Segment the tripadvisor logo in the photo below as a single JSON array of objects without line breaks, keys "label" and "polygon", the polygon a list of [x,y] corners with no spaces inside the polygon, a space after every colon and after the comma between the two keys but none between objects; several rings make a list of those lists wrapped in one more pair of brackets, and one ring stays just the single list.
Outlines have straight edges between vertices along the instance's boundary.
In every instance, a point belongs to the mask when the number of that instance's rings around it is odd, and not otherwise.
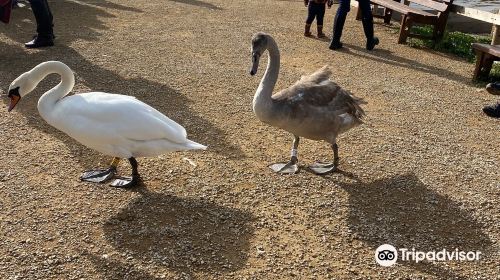
[{"label": "tripadvisor logo", "polygon": [[401,248],[398,250],[393,246],[389,244],[383,244],[376,249],[375,254],[375,259],[378,264],[382,266],[393,266],[398,260],[403,261],[412,261],[417,263],[425,260],[433,262],[440,261],[477,261],[480,259],[481,251],[461,251],[456,248],[455,250],[449,251],[445,249],[438,251],[431,251],[425,252],[416,250],[414,247],[410,250],[406,248]]}]

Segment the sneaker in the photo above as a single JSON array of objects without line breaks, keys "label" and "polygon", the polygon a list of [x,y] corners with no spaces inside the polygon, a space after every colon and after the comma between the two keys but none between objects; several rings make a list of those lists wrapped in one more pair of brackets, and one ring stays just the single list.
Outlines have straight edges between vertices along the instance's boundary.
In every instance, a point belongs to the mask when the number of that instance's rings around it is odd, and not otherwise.
[{"label": "sneaker", "polygon": [[498,118],[500,118],[500,102],[495,105],[492,105],[486,106],[483,108],[483,112],[487,115],[491,117]]},{"label": "sneaker", "polygon": [[53,46],[54,44],[53,40],[54,36],[52,34],[49,38],[38,36],[34,37],[34,39],[29,42],[25,43],[25,47],[28,48],[37,48]]},{"label": "sneaker", "polygon": [[500,82],[492,82],[494,83],[489,83],[486,87],[487,92],[494,95],[500,95]]}]

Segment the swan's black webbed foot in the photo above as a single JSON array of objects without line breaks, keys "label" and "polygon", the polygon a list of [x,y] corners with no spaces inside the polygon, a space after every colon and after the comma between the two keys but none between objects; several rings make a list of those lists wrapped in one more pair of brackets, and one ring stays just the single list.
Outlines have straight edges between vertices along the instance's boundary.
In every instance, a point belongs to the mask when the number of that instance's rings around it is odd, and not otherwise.
[{"label": "swan's black webbed foot", "polygon": [[334,163],[330,163],[316,162],[308,167],[314,173],[318,175],[323,175],[328,174],[333,172],[337,169],[337,165]]},{"label": "swan's black webbed foot", "polygon": [[121,188],[128,188],[136,186],[140,179],[140,176],[138,172],[138,164],[135,158],[133,157],[132,157],[128,159],[130,164],[131,164],[132,170],[132,176],[130,177],[120,177],[114,180],[110,185],[114,187]]},{"label": "swan's black webbed foot", "polygon": [[112,187],[123,188],[128,188],[136,186],[139,181],[139,177],[137,176],[133,176],[131,177],[120,177],[116,179],[110,184]]},{"label": "swan's black webbed foot", "polygon": [[102,169],[85,171],[80,177],[80,181],[84,181],[96,183],[103,183],[108,181],[113,178],[116,172],[116,168],[115,167],[111,167],[107,169]]},{"label": "swan's black webbed foot", "polygon": [[298,161],[297,157],[293,156],[288,163],[279,163],[273,164],[269,166],[274,172],[281,174],[294,174],[298,172],[299,170]]}]

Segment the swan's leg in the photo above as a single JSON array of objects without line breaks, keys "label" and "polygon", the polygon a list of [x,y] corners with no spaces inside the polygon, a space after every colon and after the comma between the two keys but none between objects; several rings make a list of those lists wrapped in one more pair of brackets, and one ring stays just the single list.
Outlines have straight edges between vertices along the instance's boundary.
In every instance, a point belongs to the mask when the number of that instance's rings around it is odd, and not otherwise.
[{"label": "swan's leg", "polygon": [[316,174],[321,175],[327,174],[335,171],[337,168],[339,162],[338,149],[338,145],[335,143],[331,145],[334,155],[334,159],[333,163],[331,163],[317,162],[309,166],[309,168],[312,172]]},{"label": "swan's leg", "polygon": [[90,182],[99,183],[103,183],[109,180],[115,175],[118,163],[119,163],[120,159],[115,157],[111,163],[109,168],[108,169],[104,169],[90,170],[86,171],[80,176],[80,180]]},{"label": "swan's leg", "polygon": [[294,136],[293,147],[291,151],[291,157],[289,162],[287,163],[278,163],[270,165],[269,167],[274,171],[281,174],[293,174],[298,172],[299,170],[298,164],[297,150],[299,143],[299,137],[295,135]]},{"label": "swan's leg", "polygon": [[132,169],[132,173],[131,177],[121,177],[114,180],[110,185],[114,187],[125,188],[132,187],[136,185],[140,178],[140,176],[138,172],[138,164],[135,158],[133,157],[132,157],[128,159],[130,164],[131,164]]}]

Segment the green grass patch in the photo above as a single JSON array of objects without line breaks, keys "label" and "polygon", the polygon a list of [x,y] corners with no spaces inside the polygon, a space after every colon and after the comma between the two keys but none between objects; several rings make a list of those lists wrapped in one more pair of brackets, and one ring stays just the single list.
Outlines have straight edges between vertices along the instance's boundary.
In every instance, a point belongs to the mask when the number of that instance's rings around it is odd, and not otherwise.
[{"label": "green grass patch", "polygon": [[[421,48],[429,48],[440,52],[453,54],[463,58],[472,63],[475,63],[476,57],[475,53],[472,48],[472,43],[481,43],[490,44],[492,39],[488,36],[477,35],[458,32],[453,32],[445,31],[443,39],[438,43],[434,45],[432,40],[412,38],[408,38],[408,45],[412,47]],[[489,81],[500,81],[500,64],[495,62],[487,80],[478,82],[482,84]],[[412,26],[412,33],[420,34],[427,36],[431,36],[433,32],[433,28],[429,26]]]},{"label": "green grass patch", "polygon": [[[476,35],[459,32],[451,32],[445,31],[444,37],[440,42],[433,46],[432,40],[412,38],[409,41],[409,45],[413,47],[427,47],[441,52],[450,53],[466,59],[470,62],[475,62],[475,54],[472,48],[472,43],[490,43],[491,39],[487,36]],[[433,28],[429,26],[412,26],[412,33],[420,34],[422,35],[431,36],[433,32]]]}]

